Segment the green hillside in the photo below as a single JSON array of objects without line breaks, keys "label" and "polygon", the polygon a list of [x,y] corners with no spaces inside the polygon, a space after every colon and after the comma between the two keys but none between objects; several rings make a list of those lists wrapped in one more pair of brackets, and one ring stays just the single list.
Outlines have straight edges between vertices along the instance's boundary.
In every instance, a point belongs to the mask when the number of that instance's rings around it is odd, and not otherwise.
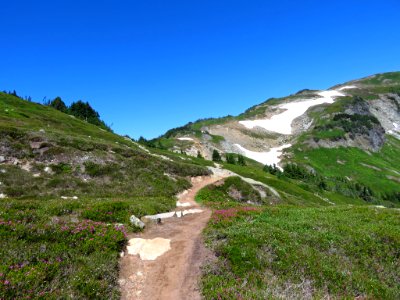
[{"label": "green hillside", "polygon": [[26,101],[12,95],[0,93],[0,148],[1,152],[0,177],[0,194],[7,197],[0,200],[0,299],[24,298],[57,299],[67,298],[88,299],[119,299],[119,293],[117,285],[118,273],[118,256],[126,241],[126,233],[137,229],[130,226],[130,215],[140,216],[168,211],[175,206],[175,194],[191,185],[188,176],[204,175],[210,173],[204,166],[210,163],[203,160],[157,151],[153,153],[129,139],[112,133],[50,107]]},{"label": "green hillside", "polygon": [[[296,298],[300,293],[306,298],[374,298],[395,299],[399,297],[398,279],[400,238],[399,210],[400,204],[400,140],[386,128],[392,124],[385,117],[395,118],[400,112],[400,72],[376,75],[333,87],[355,85],[344,97],[339,97],[333,104],[313,106],[307,113],[312,125],[305,130],[288,137],[244,129],[237,124],[239,120],[263,117],[276,104],[314,97],[316,91],[304,90],[284,98],[272,99],[251,108],[239,116],[200,120],[169,131],[159,138],[149,141],[142,138],[138,141],[112,133],[93,109],[95,126],[74,115],[62,104],[62,112],[51,106],[34,103],[6,93],[0,93],[0,299],[119,299],[118,278],[119,254],[126,244],[127,234],[140,230],[129,223],[129,217],[171,211],[176,205],[176,194],[191,187],[190,177],[212,174],[208,167],[219,167],[221,172],[231,171],[232,176],[200,190],[195,200],[212,209],[213,213],[205,233],[206,244],[215,255],[204,268],[201,281],[205,299],[257,299]],[[234,153],[221,151],[222,161],[214,162],[203,158],[196,148],[187,154],[195,144],[212,151],[227,142],[228,137],[208,132],[213,125],[243,135],[259,143],[289,141],[293,146],[285,151],[282,169],[262,164]],[[74,110],[87,109],[89,105],[82,102]]]}]

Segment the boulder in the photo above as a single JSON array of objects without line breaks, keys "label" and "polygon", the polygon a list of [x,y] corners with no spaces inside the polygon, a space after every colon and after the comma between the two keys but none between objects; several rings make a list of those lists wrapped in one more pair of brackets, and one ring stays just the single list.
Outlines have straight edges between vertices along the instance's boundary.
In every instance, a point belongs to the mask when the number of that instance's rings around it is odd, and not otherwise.
[{"label": "boulder", "polygon": [[134,226],[139,228],[142,229],[146,226],[145,225],[140,219],[133,215],[131,215],[130,218],[130,223]]}]

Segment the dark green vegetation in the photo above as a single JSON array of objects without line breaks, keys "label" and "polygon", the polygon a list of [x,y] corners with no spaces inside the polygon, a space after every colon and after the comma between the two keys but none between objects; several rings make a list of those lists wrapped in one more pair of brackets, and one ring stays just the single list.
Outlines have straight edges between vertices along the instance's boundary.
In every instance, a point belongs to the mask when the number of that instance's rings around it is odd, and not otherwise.
[{"label": "dark green vegetation", "polygon": [[212,155],[212,160],[216,162],[221,162],[222,160],[220,153],[215,149],[214,148]]},{"label": "dark green vegetation", "polygon": [[52,104],[58,108],[36,104],[6,93],[0,93],[0,147],[1,151],[0,178],[0,194],[8,196],[0,201],[0,299],[69,299],[119,299],[119,292],[117,286],[119,253],[126,242],[126,231],[138,230],[130,226],[129,217],[133,214],[138,217],[168,211],[175,206],[175,194],[191,186],[186,177],[209,174],[205,166],[213,164],[203,159],[189,157],[156,149],[150,152],[127,137],[122,137],[90,123],[68,114],[81,108],[87,113],[88,106],[82,103],[68,109],[66,114],[61,102]]},{"label": "dark green vegetation", "polygon": [[60,111],[74,116],[87,122],[109,131],[112,129],[102,121],[98,112],[93,109],[88,102],[85,102],[81,100],[72,103],[70,107],[67,107],[60,97],[56,97],[55,99],[46,102],[46,106],[47,105],[56,109]]},{"label": "dark green vegetation", "polygon": [[231,153],[226,153],[225,156],[225,161],[230,164],[237,164],[243,166],[247,165],[246,164],[246,161],[244,156],[239,154]]}]

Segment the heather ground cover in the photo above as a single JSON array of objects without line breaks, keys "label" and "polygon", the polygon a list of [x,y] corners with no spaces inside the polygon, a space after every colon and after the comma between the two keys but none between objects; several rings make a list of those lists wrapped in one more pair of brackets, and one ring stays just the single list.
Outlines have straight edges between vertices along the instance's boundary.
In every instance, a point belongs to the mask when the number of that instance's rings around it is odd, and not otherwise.
[{"label": "heather ground cover", "polygon": [[[352,299],[359,297],[366,299],[396,299],[400,297],[399,281],[400,259],[400,211],[396,209],[386,209],[373,206],[341,205],[326,207],[302,207],[283,204],[257,206],[230,201],[219,195],[216,201],[212,201],[213,213],[205,233],[207,246],[214,252],[216,258],[203,269],[202,286],[203,296],[207,299],[270,299],[285,298],[292,299],[300,297],[311,298]],[[208,194],[209,186],[197,194],[202,197]]]},{"label": "heather ground cover", "polygon": [[157,198],[104,199],[35,200],[9,199],[0,201],[0,299],[118,299],[120,295],[117,287],[119,254],[125,244],[127,232],[134,230],[129,223],[129,216],[134,213],[139,217],[148,213],[155,213],[168,210],[175,205],[175,198],[159,197]]}]

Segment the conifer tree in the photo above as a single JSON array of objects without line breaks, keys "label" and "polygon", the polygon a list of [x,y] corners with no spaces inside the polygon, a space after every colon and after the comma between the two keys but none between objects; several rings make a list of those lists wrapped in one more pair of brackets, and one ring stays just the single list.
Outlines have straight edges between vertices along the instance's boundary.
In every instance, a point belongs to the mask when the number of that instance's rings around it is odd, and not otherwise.
[{"label": "conifer tree", "polygon": [[236,164],[236,160],[234,154],[228,153],[226,155],[226,162],[230,164]]},{"label": "conifer tree", "polygon": [[219,153],[216,149],[214,149],[212,155],[212,160],[216,162],[220,162],[222,161],[221,157]]},{"label": "conifer tree", "polygon": [[244,156],[240,154],[238,154],[237,164],[242,166],[246,166],[246,162]]},{"label": "conifer tree", "polygon": [[67,106],[65,104],[60,97],[56,97],[56,98],[52,100],[48,105],[62,112],[66,113],[68,110]]}]

